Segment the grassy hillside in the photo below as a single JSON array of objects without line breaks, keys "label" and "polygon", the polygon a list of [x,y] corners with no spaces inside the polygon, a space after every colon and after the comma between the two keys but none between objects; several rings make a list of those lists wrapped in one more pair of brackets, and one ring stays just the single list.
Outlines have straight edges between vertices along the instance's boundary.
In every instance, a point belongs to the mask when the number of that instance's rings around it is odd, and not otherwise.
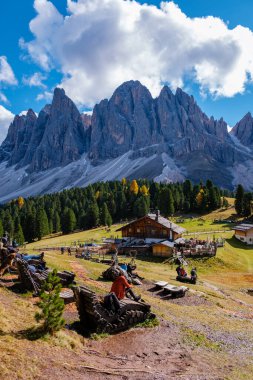
[{"label": "grassy hillside", "polygon": [[[0,312],[1,334],[0,338],[1,360],[0,368],[5,379],[56,379],[60,377],[64,380],[68,378],[81,379],[156,379],[213,379],[241,380],[251,378],[253,371],[253,329],[252,325],[253,313],[253,298],[246,290],[253,287],[253,248],[247,247],[233,238],[233,231],[221,232],[226,239],[225,247],[219,248],[216,258],[189,260],[189,267],[197,265],[199,277],[198,285],[189,285],[190,290],[185,298],[170,300],[152,289],[152,282],[159,280],[166,280],[170,283],[179,285],[175,280],[175,266],[158,259],[137,259],[138,273],[145,278],[143,285],[134,289],[150,304],[160,320],[160,326],[152,329],[133,329],[127,332],[95,341],[78,335],[75,331],[63,330],[54,337],[32,341],[28,339],[27,329],[35,325],[33,317],[36,308],[34,299],[29,294],[24,296],[17,295],[10,290],[0,288]],[[48,251],[45,256],[49,266],[76,272],[78,282],[83,283],[102,295],[110,290],[111,283],[103,281],[99,275],[108,267],[103,264],[77,259],[73,256],[61,255],[59,251]],[[67,245],[74,241],[100,241],[102,237],[116,234],[117,225],[112,227],[109,233],[101,228],[69,235],[44,239],[28,246],[29,251],[42,246]],[[65,317],[70,324],[78,319],[74,305],[66,306]],[[202,222],[212,236],[212,220],[217,217],[212,213],[204,217]],[[192,226],[192,231],[203,233],[202,226],[197,218],[185,222]]]}]

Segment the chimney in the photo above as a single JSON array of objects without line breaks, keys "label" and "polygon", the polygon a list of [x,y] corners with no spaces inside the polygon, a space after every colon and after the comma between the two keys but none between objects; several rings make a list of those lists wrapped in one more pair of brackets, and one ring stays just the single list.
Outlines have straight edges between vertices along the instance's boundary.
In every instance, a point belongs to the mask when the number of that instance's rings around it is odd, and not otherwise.
[{"label": "chimney", "polygon": [[160,210],[156,210],[156,217],[155,219],[157,222],[160,216]]}]

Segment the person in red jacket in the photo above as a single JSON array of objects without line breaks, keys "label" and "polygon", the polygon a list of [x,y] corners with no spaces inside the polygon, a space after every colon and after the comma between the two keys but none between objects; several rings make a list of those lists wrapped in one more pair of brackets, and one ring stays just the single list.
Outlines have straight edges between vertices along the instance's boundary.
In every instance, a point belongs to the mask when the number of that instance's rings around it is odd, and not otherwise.
[{"label": "person in red jacket", "polygon": [[114,293],[118,299],[119,300],[123,299],[126,295],[130,295],[135,301],[138,301],[142,298],[140,296],[136,296],[132,290],[130,285],[122,273],[119,270],[118,275],[114,281],[111,288],[111,293]]}]

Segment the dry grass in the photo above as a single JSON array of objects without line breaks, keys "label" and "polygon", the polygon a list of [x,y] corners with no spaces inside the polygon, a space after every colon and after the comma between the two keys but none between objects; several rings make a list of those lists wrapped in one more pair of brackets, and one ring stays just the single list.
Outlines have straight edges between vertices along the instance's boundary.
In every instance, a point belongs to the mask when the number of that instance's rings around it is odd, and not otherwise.
[{"label": "dry grass", "polygon": [[[151,292],[152,282],[159,280],[166,280],[170,283],[178,285],[175,279],[175,265],[165,264],[159,259],[149,260],[137,259],[138,273],[146,279],[144,286],[135,289],[136,293],[140,293],[145,300],[150,303],[157,316],[178,329],[178,338],[183,346],[197,358],[198,352],[207,360],[210,371],[218,373],[217,378],[232,380],[249,379],[252,374],[252,366],[253,330],[252,326],[253,304],[253,297],[246,293],[246,288],[253,288],[253,249],[245,246],[240,242],[232,238],[233,232],[229,231],[223,234],[227,240],[224,248],[219,248],[217,256],[209,259],[190,260],[190,264],[198,267],[199,281],[196,285],[189,285],[190,291],[186,298],[171,301],[160,298],[156,292]],[[29,296],[25,298],[0,288],[0,345],[1,355],[0,372],[6,380],[13,379],[14,372],[17,379],[39,379],[42,372],[53,365],[57,374],[64,366],[66,361],[65,356],[69,357],[68,362],[71,369],[68,376],[73,376],[75,355],[79,355],[83,346],[89,344],[87,340],[74,332],[63,330],[54,337],[47,337],[42,340],[32,342],[19,332],[28,329],[35,325],[33,317],[35,310],[34,299]],[[56,268],[72,270],[76,273],[78,282],[87,284],[91,288],[103,295],[110,290],[111,283],[103,281],[99,278],[103,270],[108,267],[104,264],[77,259],[73,256],[61,255],[59,251],[50,251],[45,253],[48,265]],[[45,245],[68,245],[75,240],[89,241],[93,238],[96,242],[106,235],[105,230],[100,228],[75,234],[46,239],[28,246],[29,250]],[[205,227],[210,226],[214,213],[204,219]],[[199,231],[203,230],[194,219],[191,226]],[[113,226],[109,235],[114,233],[119,226]],[[14,355],[18,360],[18,369],[13,359]],[[101,341],[92,343],[100,347]],[[172,330],[168,330],[168,334],[172,334]]]}]

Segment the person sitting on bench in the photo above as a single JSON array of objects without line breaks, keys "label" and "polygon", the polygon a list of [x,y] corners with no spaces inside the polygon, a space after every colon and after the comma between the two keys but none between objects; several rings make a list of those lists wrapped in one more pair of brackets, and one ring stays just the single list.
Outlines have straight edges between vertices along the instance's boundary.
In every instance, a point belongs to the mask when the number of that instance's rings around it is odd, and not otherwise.
[{"label": "person sitting on bench", "polygon": [[183,277],[187,277],[187,273],[183,267],[181,267],[180,272],[180,276]]},{"label": "person sitting on bench", "polygon": [[193,269],[192,267],[191,274],[191,279],[192,281],[196,281],[197,277],[197,270],[195,266]]},{"label": "person sitting on bench", "polygon": [[111,293],[114,293],[116,296],[118,300],[122,300],[126,295],[128,298],[132,298],[136,301],[138,301],[142,298],[140,296],[136,296],[133,291],[132,292],[131,286],[126,279],[123,273],[119,270],[118,270],[116,274],[116,278],[113,283],[111,289]]},{"label": "person sitting on bench", "polygon": [[34,260],[38,260],[40,261],[44,260],[44,252],[40,253],[42,254],[34,255],[30,255],[18,253],[16,253],[16,257],[22,259],[26,261]]},{"label": "person sitting on bench", "polygon": [[179,265],[176,269],[177,275],[180,276],[181,274],[180,275],[181,271],[181,265]]}]

